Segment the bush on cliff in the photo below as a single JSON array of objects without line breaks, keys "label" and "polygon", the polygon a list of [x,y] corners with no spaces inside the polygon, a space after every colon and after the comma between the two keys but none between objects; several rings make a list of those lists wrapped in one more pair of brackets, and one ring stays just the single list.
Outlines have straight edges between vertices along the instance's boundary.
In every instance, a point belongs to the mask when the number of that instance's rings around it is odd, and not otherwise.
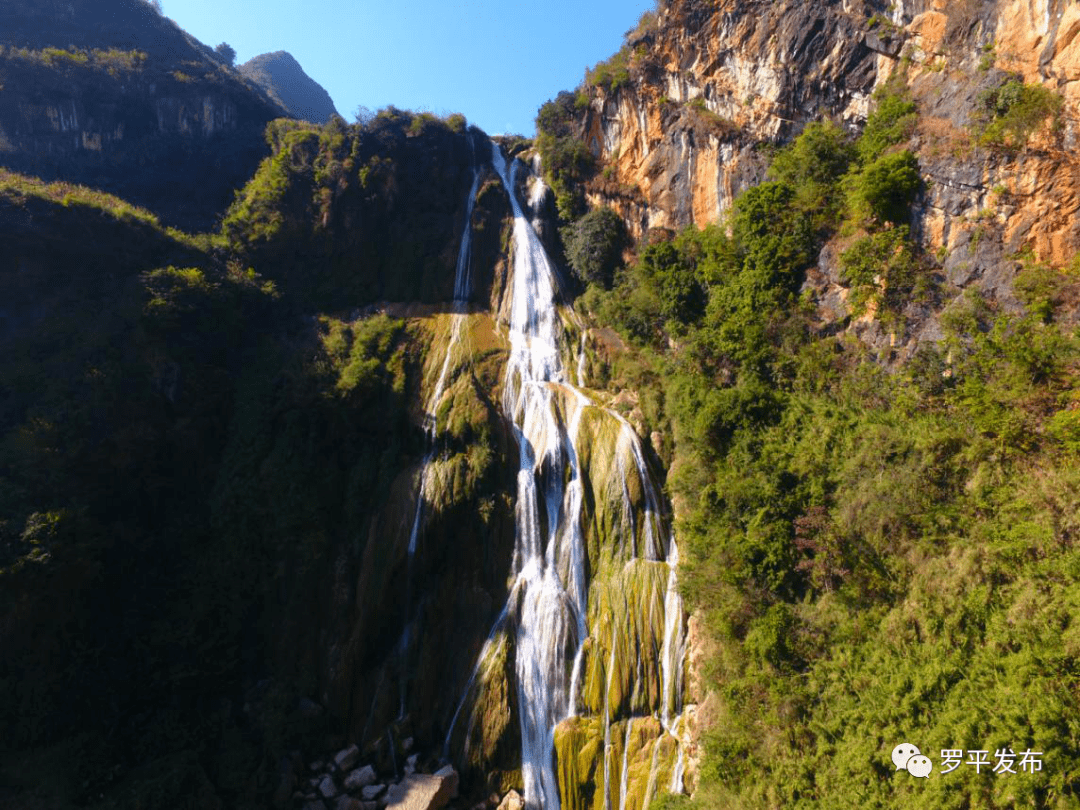
[{"label": "bush on cliff", "polygon": [[1014,150],[1022,148],[1034,133],[1050,121],[1056,121],[1061,112],[1064,101],[1060,95],[1049,88],[1038,84],[1028,84],[1019,79],[1012,79],[997,87],[984,90],[978,97],[975,124],[980,144],[1007,148]]},{"label": "bush on cliff", "polygon": [[610,289],[616,267],[621,263],[622,250],[626,242],[625,226],[621,217],[610,208],[600,207],[593,210],[567,228],[564,237],[567,257],[575,274],[582,283],[599,285],[605,289]]},{"label": "bush on cliff", "polygon": [[576,95],[564,90],[554,99],[541,106],[536,119],[537,133],[536,145],[546,180],[555,193],[558,212],[563,222],[573,221],[586,212],[582,184],[595,170],[595,158],[575,131]]},{"label": "bush on cliff", "polygon": [[902,223],[910,218],[910,207],[921,186],[918,160],[910,150],[885,154],[863,167],[861,171],[851,176],[849,186],[850,207],[858,219],[872,218],[879,223]]}]

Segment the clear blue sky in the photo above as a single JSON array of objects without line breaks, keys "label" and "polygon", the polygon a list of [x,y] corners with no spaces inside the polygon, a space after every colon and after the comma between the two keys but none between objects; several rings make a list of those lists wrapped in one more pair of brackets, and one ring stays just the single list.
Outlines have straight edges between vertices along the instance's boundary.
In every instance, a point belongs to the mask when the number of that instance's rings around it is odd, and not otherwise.
[{"label": "clear blue sky", "polygon": [[634,26],[642,13],[654,7],[654,0],[540,0],[532,4],[513,0],[310,0],[162,0],[164,14],[210,47],[226,40],[237,52],[237,64],[266,51],[290,51],[307,73],[329,92],[340,114],[350,122],[359,104],[375,111],[389,104],[439,114],[460,112],[491,135],[508,131],[532,135],[537,107],[563,89],[572,89],[581,81],[585,67],[611,55],[621,46],[623,33]]}]

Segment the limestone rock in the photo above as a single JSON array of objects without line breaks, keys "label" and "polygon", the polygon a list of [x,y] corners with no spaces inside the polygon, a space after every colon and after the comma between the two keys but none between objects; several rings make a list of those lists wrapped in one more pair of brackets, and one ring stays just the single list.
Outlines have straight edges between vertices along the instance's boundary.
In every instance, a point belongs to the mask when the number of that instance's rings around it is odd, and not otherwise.
[{"label": "limestone rock", "polygon": [[374,799],[385,789],[385,785],[381,784],[371,784],[361,788],[361,796],[366,802]]},{"label": "limestone rock", "polygon": [[434,776],[447,780],[450,787],[450,799],[458,798],[459,792],[459,776],[455,769],[451,765],[447,765],[435,772]]},{"label": "limestone rock", "polygon": [[337,112],[327,91],[306,73],[292,55],[285,51],[260,54],[238,67],[238,71],[258,85],[294,117],[324,125]]},{"label": "limestone rock", "polygon": [[339,791],[332,777],[328,775],[319,782],[319,791],[324,798],[333,798],[338,795]]},{"label": "limestone rock", "polygon": [[370,765],[366,765],[360,768],[354,770],[344,779],[344,787],[346,791],[355,793],[366,787],[375,783],[376,779],[376,774],[374,768]]},{"label": "limestone rock", "polygon": [[338,752],[334,758],[335,767],[340,771],[346,771],[353,767],[358,761],[360,756],[359,748],[354,744]]},{"label": "limestone rock", "polygon": [[510,790],[499,805],[497,810],[524,810],[524,799],[514,790]]},{"label": "limestone rock", "polygon": [[450,801],[452,789],[456,789],[456,778],[452,779],[431,774],[414,774],[404,778],[400,783],[391,787],[387,795],[387,810],[437,810],[445,806]]}]

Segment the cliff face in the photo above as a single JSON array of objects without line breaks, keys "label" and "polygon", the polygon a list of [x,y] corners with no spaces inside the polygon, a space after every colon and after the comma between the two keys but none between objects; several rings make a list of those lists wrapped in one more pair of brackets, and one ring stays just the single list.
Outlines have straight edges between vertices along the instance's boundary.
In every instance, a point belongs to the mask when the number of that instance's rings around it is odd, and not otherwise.
[{"label": "cliff face", "polygon": [[102,3],[8,3],[0,12],[0,141],[0,163],[21,172],[91,185],[126,197],[185,227],[208,227],[267,152],[262,133],[267,122],[285,113],[282,107],[219,61],[211,50],[137,0],[110,0]]},{"label": "cliff face", "polygon": [[[1010,282],[1018,265],[1007,258],[1029,246],[1039,259],[1059,265],[1071,260],[1079,239],[1080,176],[1075,155],[1080,84],[1080,7],[1067,2],[903,2],[890,5],[860,2],[784,3],[676,0],[663,4],[655,22],[628,36],[629,82],[587,88],[588,104],[579,115],[579,134],[608,170],[590,186],[590,203],[610,205],[623,215],[637,238],[652,228],[674,229],[718,220],[740,191],[763,180],[768,161],[760,147],[787,142],[810,121],[829,117],[855,132],[865,120],[874,90],[895,74],[901,76],[919,110],[919,126],[908,145],[918,157],[925,186],[911,222],[927,253],[940,257],[944,303],[972,284],[1008,306],[1015,304]],[[1025,147],[1008,149],[982,146],[972,128],[980,95],[1015,77],[1049,88],[1064,99],[1058,127],[1040,131]],[[827,247],[807,282],[818,295],[825,322],[841,322],[847,313],[833,250]],[[886,335],[879,327],[863,323],[852,326],[880,350],[941,335],[928,313],[913,313],[907,333]]]},{"label": "cliff face", "polygon": [[285,50],[256,56],[239,67],[239,72],[259,86],[294,117],[314,123],[324,124],[334,115],[338,114],[331,98],[324,88],[306,74],[297,61]]}]

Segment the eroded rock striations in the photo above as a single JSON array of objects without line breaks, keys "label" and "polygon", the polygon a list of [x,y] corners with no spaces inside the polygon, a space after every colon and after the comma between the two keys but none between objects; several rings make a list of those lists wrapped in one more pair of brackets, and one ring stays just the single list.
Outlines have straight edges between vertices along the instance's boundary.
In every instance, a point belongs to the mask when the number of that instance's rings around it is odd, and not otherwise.
[{"label": "eroded rock striations", "polygon": [[[1009,258],[1028,246],[1038,258],[1059,265],[1071,259],[1080,238],[1080,169],[1075,158],[1080,81],[1080,6],[1060,0],[947,3],[940,0],[886,4],[864,2],[776,3],[728,0],[715,4],[687,0],[661,3],[656,20],[628,35],[629,80],[579,90],[578,133],[606,170],[590,184],[589,202],[617,209],[636,238],[655,228],[672,229],[714,222],[729,209],[737,193],[765,179],[768,147],[787,142],[810,121],[831,118],[855,133],[864,123],[874,91],[895,75],[907,86],[919,112],[919,125],[908,144],[918,156],[924,187],[910,223],[926,251],[942,257],[943,304],[972,284],[1008,307],[1017,305],[1010,282],[1019,265]],[[1002,149],[981,144],[973,132],[981,94],[1014,78],[1046,87],[1064,99],[1056,128],[1040,130],[1024,148]],[[907,331],[894,335],[867,323],[853,325],[878,351],[940,338],[940,328],[928,309],[909,313]],[[807,282],[822,303],[823,318],[843,321],[847,314],[834,251],[827,250]]]}]

